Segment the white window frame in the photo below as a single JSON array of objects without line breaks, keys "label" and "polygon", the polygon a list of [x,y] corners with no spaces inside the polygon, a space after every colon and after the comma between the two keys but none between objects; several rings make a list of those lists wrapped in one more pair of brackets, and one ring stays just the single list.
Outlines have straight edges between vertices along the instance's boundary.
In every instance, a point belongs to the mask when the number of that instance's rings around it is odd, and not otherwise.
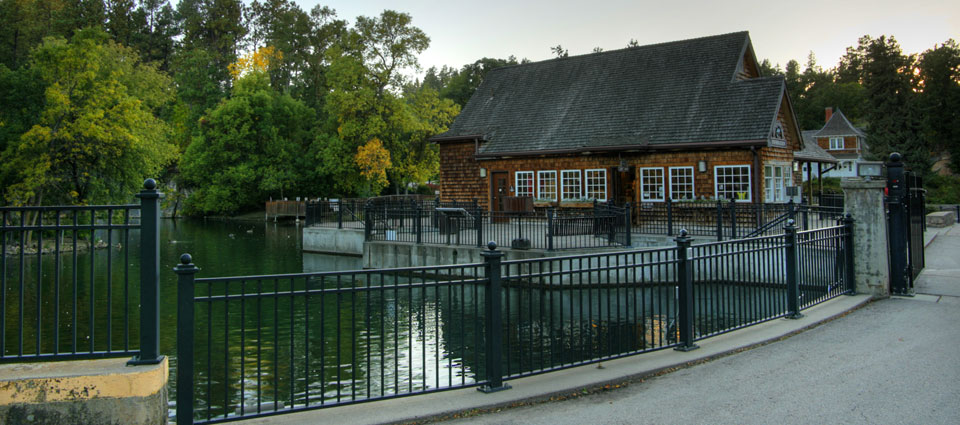
[{"label": "white window frame", "polygon": [[[536,184],[534,180],[535,175],[534,171],[515,171],[515,196],[525,196],[534,197],[535,193],[535,189],[534,185]],[[529,176],[529,180],[525,180],[530,182],[529,188],[524,185],[521,185],[521,175]],[[521,194],[521,188],[525,186],[528,191],[527,194]]]},{"label": "white window frame", "polygon": [[[547,199],[553,201],[557,201],[558,187],[557,170],[545,170],[537,172],[537,198],[542,199]],[[546,175],[551,175],[553,182],[553,188],[552,193],[544,193],[543,177]]]},{"label": "white window frame", "polygon": [[[577,169],[575,170],[561,170],[559,182],[559,188],[561,201],[578,200],[583,199],[583,182],[581,170]],[[566,183],[567,175],[576,175],[577,184],[576,187],[576,196],[568,196]],[[570,188],[575,187],[571,185]]]},{"label": "white window frame", "polygon": [[[766,164],[764,167],[764,196],[766,202],[775,203],[782,203],[787,202],[785,191],[786,187],[792,184],[792,176],[790,167],[783,164]],[[779,170],[781,174],[778,178],[775,173]]]},{"label": "white window frame", "polygon": [[[829,140],[829,150],[843,150],[845,145],[844,142],[844,137],[830,137]],[[839,143],[835,145],[835,142]]]},{"label": "white window frame", "polygon": [[[668,177],[670,192],[669,196],[672,201],[695,200],[696,198],[694,166],[678,166],[676,167],[669,167]],[[678,192],[686,193],[686,191],[680,191],[675,188],[674,181],[674,170],[688,170],[689,174],[690,198],[678,199],[674,196]]]},{"label": "white window frame", "polygon": [[[721,199],[721,194],[720,183],[718,180],[719,174],[719,170],[724,169],[732,169],[736,168],[741,169],[746,169],[746,175],[745,173],[747,184],[746,197],[743,199],[733,198],[738,202],[752,202],[752,174],[751,167],[748,165],[719,165],[714,167],[714,194],[716,199]],[[723,192],[731,192],[725,188],[724,188]],[[722,199],[730,200],[729,198],[723,197]],[[736,193],[743,193],[742,192],[734,192]]]},{"label": "white window frame", "polygon": [[[596,199],[597,201],[604,202],[607,200],[607,186],[606,169],[584,169],[585,179],[584,177],[585,197],[588,199]],[[596,178],[603,181],[601,183],[591,184],[591,179],[590,172],[598,172],[600,173]],[[591,197],[591,187],[594,191],[603,195],[599,197]]]},{"label": "white window frame", "polygon": [[[664,202],[666,195],[666,174],[663,167],[643,167],[639,169],[640,179],[640,196],[641,202]],[[659,197],[648,197],[647,194],[645,180],[644,171],[651,171],[653,170],[658,170],[660,179],[659,188]],[[651,191],[650,195],[655,195],[657,194]]]}]

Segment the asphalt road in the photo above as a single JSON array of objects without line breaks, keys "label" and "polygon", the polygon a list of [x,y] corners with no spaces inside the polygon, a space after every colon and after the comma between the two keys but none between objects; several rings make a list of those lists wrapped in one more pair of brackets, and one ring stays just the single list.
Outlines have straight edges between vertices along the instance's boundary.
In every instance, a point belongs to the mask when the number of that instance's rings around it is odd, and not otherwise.
[{"label": "asphalt road", "polygon": [[570,400],[509,409],[451,422],[481,424],[834,424],[960,424],[960,299],[950,294],[960,294],[960,274],[955,267],[960,255],[960,226],[955,226],[950,236],[942,235],[928,248],[928,267],[917,286],[920,294],[915,298],[894,298],[874,302],[845,316],[784,340],[614,390]]}]

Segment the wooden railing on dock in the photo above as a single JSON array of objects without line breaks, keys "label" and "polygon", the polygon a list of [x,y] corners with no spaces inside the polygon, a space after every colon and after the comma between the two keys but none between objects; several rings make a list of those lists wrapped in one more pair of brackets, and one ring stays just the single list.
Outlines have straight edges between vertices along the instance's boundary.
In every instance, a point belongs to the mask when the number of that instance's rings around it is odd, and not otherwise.
[{"label": "wooden railing on dock", "polygon": [[293,217],[298,219],[301,217],[306,217],[306,201],[296,201],[278,200],[276,201],[266,201],[266,218],[268,219],[272,217],[275,221],[279,217]]}]

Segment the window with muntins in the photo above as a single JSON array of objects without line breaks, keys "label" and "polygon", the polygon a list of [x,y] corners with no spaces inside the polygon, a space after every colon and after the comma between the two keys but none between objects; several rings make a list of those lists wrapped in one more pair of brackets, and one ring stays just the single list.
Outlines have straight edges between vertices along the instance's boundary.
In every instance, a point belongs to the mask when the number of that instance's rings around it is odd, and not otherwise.
[{"label": "window with muntins", "polygon": [[676,201],[683,201],[695,199],[694,186],[694,176],[693,167],[670,167],[669,171],[670,183],[670,199]]},{"label": "window with muntins", "polygon": [[768,165],[764,169],[764,176],[765,198],[766,202],[786,202],[785,188],[791,181],[788,167],[784,166]]},{"label": "window with muntins", "polygon": [[829,149],[832,150],[840,150],[844,149],[844,141],[843,137],[830,137],[829,142]]},{"label": "window with muntins", "polygon": [[728,200],[732,199],[743,202],[751,202],[751,190],[750,167],[746,165],[735,165],[733,166],[715,166],[715,194],[718,199]]},{"label": "window with muntins", "polygon": [[515,196],[522,197],[534,197],[534,171],[519,171],[515,173]]},{"label": "window with muntins", "polygon": [[641,202],[661,202],[665,200],[664,179],[664,172],[663,168],[640,168],[640,175]]},{"label": "window with muntins", "polygon": [[586,186],[586,197],[589,199],[594,199],[600,201],[606,201],[606,169],[590,169],[585,170]]},{"label": "window with muntins", "polygon": [[561,200],[578,200],[582,199],[582,193],[581,170],[561,170]]},{"label": "window with muntins", "polygon": [[541,199],[545,199],[553,201],[557,200],[557,178],[556,171],[551,170],[549,171],[538,171],[538,191],[537,197]]}]

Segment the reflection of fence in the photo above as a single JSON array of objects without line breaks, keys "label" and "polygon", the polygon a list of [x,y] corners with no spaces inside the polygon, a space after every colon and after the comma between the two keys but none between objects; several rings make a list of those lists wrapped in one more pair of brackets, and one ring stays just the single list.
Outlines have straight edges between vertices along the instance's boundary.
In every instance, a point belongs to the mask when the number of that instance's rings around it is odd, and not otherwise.
[{"label": "reflection of fence", "polygon": [[798,317],[801,309],[853,290],[852,220],[848,218],[843,225],[801,232],[788,221],[784,234],[695,245],[683,230],[675,247],[508,261],[492,242],[483,253],[484,262],[479,264],[304,274],[194,279],[198,270],[184,254],[179,265],[177,407],[177,423],[214,422],[313,409],[470,386],[489,392],[509,388],[503,380],[671,347],[684,351],[696,348],[694,341],[780,317]]},{"label": "reflection of fence", "polygon": [[[158,355],[159,291],[159,195],[154,180],[147,180],[139,205],[8,207],[0,207],[0,355],[0,361],[60,360],[136,356],[130,364],[155,364],[162,358]],[[140,252],[129,252],[139,244]]]}]

